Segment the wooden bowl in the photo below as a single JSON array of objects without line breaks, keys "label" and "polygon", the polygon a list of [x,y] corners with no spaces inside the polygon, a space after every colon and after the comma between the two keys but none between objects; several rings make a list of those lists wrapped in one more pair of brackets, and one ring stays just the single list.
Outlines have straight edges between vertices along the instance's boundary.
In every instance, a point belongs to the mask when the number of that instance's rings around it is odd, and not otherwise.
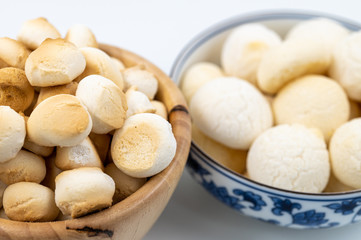
[{"label": "wooden bowl", "polygon": [[141,239],[149,230],[160,215],[171,197],[183,171],[189,153],[191,138],[191,124],[186,103],[180,91],[167,75],[154,65],[148,61],[128,51],[112,46],[101,44],[100,48],[111,56],[119,59],[128,67],[139,64],[143,64],[147,70],[155,74],[159,82],[159,89],[156,98],[165,104],[168,110],[169,118],[177,143],[177,149],[176,154],[170,165],[162,172],[152,177],[137,191],[129,197],[109,208],[80,218],[62,221],[32,223],[30,222],[20,222],[3,219],[0,219],[0,239],[17,239],[21,240],[30,239],[42,239],[46,240],[57,239],[124,239],[128,240],[133,239]]}]

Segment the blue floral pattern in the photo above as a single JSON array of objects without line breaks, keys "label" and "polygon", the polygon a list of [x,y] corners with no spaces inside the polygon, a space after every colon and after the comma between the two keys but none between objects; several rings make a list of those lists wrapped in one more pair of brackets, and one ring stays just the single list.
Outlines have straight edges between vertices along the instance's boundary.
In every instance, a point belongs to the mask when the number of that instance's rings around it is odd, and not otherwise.
[{"label": "blue floral pattern", "polygon": [[[265,222],[277,225],[295,228],[329,228],[337,226],[342,226],[351,223],[361,221],[361,198],[357,198],[344,200],[330,201],[315,201],[315,206],[309,203],[305,204],[304,199],[297,198],[298,200],[278,194],[273,195],[273,191],[264,192],[258,189],[254,189],[246,185],[243,189],[241,184],[235,184],[236,187],[226,187],[216,182],[221,181],[213,175],[218,173],[215,167],[209,167],[208,164],[203,164],[200,156],[191,151],[187,164],[187,168],[193,177],[210,193],[225,204],[243,214],[254,217]],[[352,216],[346,220],[342,219],[334,215]]]}]

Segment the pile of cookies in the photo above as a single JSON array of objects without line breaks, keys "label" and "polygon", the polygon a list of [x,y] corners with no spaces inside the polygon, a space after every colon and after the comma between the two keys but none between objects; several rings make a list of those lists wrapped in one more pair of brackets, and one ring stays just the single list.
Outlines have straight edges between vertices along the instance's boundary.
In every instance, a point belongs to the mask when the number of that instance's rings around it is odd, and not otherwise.
[{"label": "pile of cookies", "polygon": [[361,117],[360,103],[361,99],[361,32],[351,32],[340,24],[330,19],[315,18],[302,21],[291,28],[283,39],[275,31],[259,23],[244,24],[232,30],[223,44],[219,66],[211,62],[198,62],[187,69],[180,86],[190,106],[190,110],[193,121],[193,141],[208,155],[225,166],[258,182],[283,189],[313,193],[346,191],[361,188]]},{"label": "pile of cookies", "polygon": [[158,89],[158,79],[142,65],[127,67],[119,60],[111,57],[98,48],[98,44],[92,31],[84,25],[76,25],[70,28],[63,39],[55,27],[42,17],[24,22],[16,40],[5,37],[0,38],[0,207],[3,207],[1,216],[12,220],[23,221],[49,221],[79,217],[111,206],[127,197],[136,191],[152,176],[160,172],[170,164],[176,152],[176,144],[171,125],[167,120],[167,109],[163,103],[154,99]]}]

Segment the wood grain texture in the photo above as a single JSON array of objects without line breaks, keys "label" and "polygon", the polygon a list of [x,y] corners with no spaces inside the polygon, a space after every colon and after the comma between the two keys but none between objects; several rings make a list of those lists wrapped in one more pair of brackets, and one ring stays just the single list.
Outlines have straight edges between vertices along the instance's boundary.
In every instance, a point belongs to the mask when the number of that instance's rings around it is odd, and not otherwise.
[{"label": "wood grain texture", "polygon": [[154,65],[148,61],[133,53],[109,45],[101,44],[100,48],[112,56],[119,59],[128,67],[140,64],[144,65],[146,69],[154,73],[159,82],[159,87],[156,98],[165,103],[169,114],[169,120],[172,126],[177,143],[177,149],[175,157],[169,166],[162,172],[154,176],[143,186],[137,191],[129,197],[109,208],[99,212],[83,217],[76,219],[62,221],[38,223],[17,222],[4,219],[0,219],[0,239],[22,240],[39,239],[55,240],[62,239],[90,239],[94,240],[101,239],[122,239],[127,240],[140,239],[147,233],[164,209],[174,191],[182,173],[189,153],[191,138],[191,122],[186,103],[180,91],[167,75]]}]

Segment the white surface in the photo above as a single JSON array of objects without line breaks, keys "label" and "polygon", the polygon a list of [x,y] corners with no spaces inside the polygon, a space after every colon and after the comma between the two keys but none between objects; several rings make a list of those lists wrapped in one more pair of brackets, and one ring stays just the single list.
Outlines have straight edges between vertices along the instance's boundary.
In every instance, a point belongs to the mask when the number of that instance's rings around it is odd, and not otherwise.
[{"label": "white surface", "polygon": [[[254,11],[278,9],[298,9],[322,11],[345,17],[361,22],[361,16],[360,12],[361,2],[357,0],[330,1],[301,0],[293,1],[280,0],[276,1],[264,0],[247,1],[243,0],[181,0],[177,1],[163,0],[104,1],[78,0],[48,1],[2,0],[0,11],[0,36],[15,37],[22,23],[26,20],[40,16],[44,16],[59,29],[63,36],[71,25],[77,23],[82,23],[91,28],[97,37],[98,41],[115,45],[135,52],[150,60],[168,74],[173,62],[180,51],[187,42],[203,29],[219,21],[235,15]],[[360,224],[353,225],[338,229],[310,230],[295,230],[281,228],[239,215],[213,198],[185,172],[169,204],[157,222],[144,239],[149,240],[171,239],[176,240],[195,239],[199,240],[206,239],[296,239],[360,239]]]}]

